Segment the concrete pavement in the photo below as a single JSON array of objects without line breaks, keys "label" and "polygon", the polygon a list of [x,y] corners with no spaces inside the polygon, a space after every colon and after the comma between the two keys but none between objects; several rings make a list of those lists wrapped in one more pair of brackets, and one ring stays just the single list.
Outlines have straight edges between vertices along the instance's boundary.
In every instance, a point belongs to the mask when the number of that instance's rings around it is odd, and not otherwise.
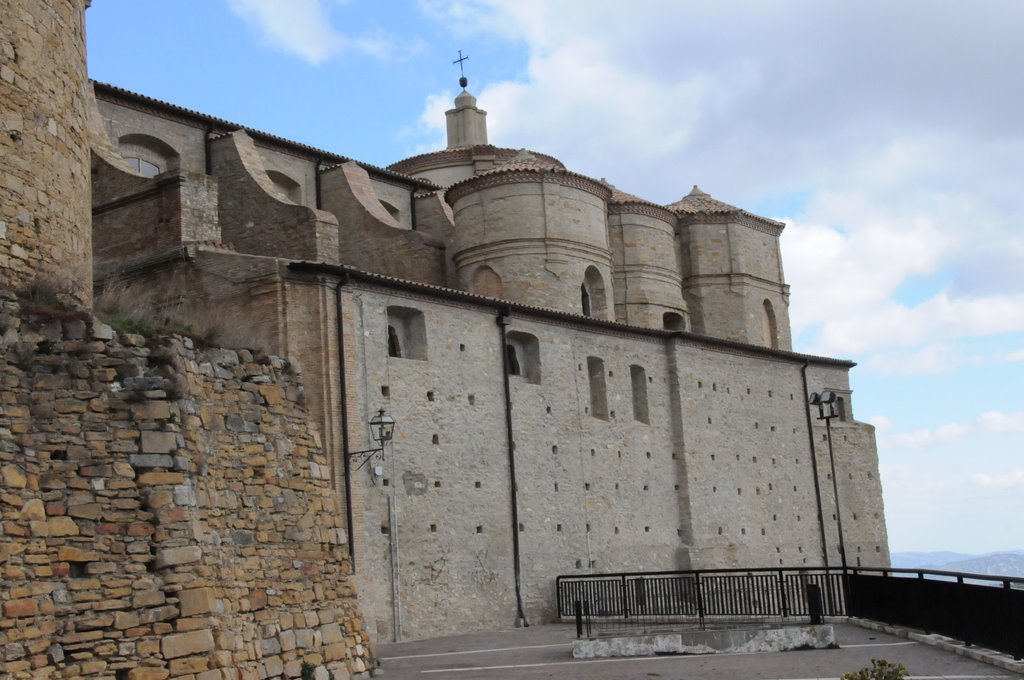
[{"label": "concrete pavement", "polygon": [[837,679],[841,673],[869,666],[872,657],[905,664],[912,679],[984,680],[995,679],[1018,680],[1024,676],[957,655],[937,648],[882,632],[868,630],[846,623],[838,623],[834,625],[841,649],[785,652],[574,660],[570,649],[576,632],[572,625],[558,624],[495,632],[477,633],[429,640],[381,644],[377,652],[382,659],[381,676],[390,680],[504,680],[508,679],[611,680],[643,679],[682,680],[812,680],[823,678]]}]

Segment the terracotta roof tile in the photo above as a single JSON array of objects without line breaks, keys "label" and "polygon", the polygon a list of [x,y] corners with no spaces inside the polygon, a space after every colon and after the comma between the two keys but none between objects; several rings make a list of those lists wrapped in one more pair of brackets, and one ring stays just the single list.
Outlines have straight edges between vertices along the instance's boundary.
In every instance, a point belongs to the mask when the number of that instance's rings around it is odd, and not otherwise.
[{"label": "terracotta roof tile", "polygon": [[752,213],[714,198],[695,185],[691,192],[678,201],[667,205],[667,208],[679,214],[687,215],[708,214],[724,214],[735,213],[779,228],[783,227],[784,223]]},{"label": "terracotta roof tile", "polygon": [[326,161],[341,163],[354,161],[365,169],[387,176],[434,189],[441,188],[431,182],[406,175],[396,171],[360,161],[246,126],[177,105],[113,85],[92,80],[95,91],[100,94],[127,99],[165,109],[184,116],[208,123],[215,123],[228,130],[219,131],[222,135],[235,130],[242,129],[255,138],[274,142],[320,156]]}]

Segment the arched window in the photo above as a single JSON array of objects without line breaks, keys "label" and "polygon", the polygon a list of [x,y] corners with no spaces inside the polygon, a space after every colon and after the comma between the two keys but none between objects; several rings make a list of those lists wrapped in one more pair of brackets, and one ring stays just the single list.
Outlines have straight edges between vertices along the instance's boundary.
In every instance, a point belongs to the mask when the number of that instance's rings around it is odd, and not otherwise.
[{"label": "arched window", "polygon": [[484,265],[476,269],[473,275],[471,285],[471,291],[476,294],[490,297],[499,298],[503,297],[503,284],[501,278],[491,267]]},{"label": "arched window", "polygon": [[287,175],[278,171],[272,170],[268,170],[267,175],[271,180],[276,188],[280,190],[289,201],[297,204],[301,203],[302,198],[301,187],[299,183]]},{"label": "arched window", "polygon": [[161,172],[161,168],[155,164],[141,158],[129,156],[123,159],[137,172],[148,178],[152,178]]},{"label": "arched window", "polygon": [[673,312],[665,312],[663,315],[663,329],[671,331],[685,331],[685,319],[681,314]]},{"label": "arched window", "polygon": [[150,178],[169,170],[177,170],[179,166],[179,155],[173,148],[161,139],[146,134],[127,134],[118,139],[118,149],[121,155],[132,169],[146,177]]},{"label": "arched window", "polygon": [[389,306],[387,312],[388,354],[392,357],[408,359],[428,360],[427,341],[424,315],[420,310],[405,307]]},{"label": "arched window", "polygon": [[770,301],[765,299],[763,303],[764,312],[763,315],[763,335],[764,345],[774,349],[778,349],[778,334],[776,318],[773,307]]},{"label": "arched window", "polygon": [[604,318],[607,308],[604,281],[599,270],[595,266],[590,266],[585,270],[584,280],[581,286],[581,305],[583,316]]},{"label": "arched window", "polygon": [[509,331],[507,335],[506,355],[507,355],[509,375],[522,377],[529,383],[537,384],[541,383],[541,372],[539,342],[535,335],[519,331]]}]

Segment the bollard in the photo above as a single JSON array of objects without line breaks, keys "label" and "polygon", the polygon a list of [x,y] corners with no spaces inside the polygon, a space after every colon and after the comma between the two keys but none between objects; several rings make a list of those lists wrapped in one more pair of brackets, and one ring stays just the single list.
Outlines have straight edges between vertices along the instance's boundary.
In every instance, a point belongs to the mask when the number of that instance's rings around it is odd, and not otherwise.
[{"label": "bollard", "polygon": [[806,596],[811,625],[817,625],[822,623],[822,607],[821,588],[816,584],[807,584],[806,589]]}]

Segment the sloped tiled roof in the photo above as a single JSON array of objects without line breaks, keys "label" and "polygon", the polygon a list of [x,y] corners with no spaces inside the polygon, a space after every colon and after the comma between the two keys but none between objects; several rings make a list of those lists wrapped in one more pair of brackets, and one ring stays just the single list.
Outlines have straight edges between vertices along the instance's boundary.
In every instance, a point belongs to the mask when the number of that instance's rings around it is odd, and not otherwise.
[{"label": "sloped tiled roof", "polygon": [[321,157],[324,161],[338,163],[354,161],[366,170],[379,175],[387,176],[430,189],[441,188],[426,180],[415,178],[387,168],[371,164],[292,140],[203,113],[138,93],[110,84],[92,80],[91,82],[98,97],[105,96],[109,100],[126,100],[152,108],[160,109],[199,122],[215,124],[219,129],[215,131],[222,135],[232,131],[242,129],[254,138],[275,143]]},{"label": "sloped tiled roof", "polygon": [[432,294],[440,297],[503,307],[525,314],[531,314],[623,332],[657,336],[676,336],[696,342],[732,349],[748,353],[786,358],[793,361],[806,361],[850,367],[857,365],[852,361],[771,348],[699,334],[689,331],[675,331],[647,328],[613,320],[600,319],[566,311],[482,295],[453,288],[403,279],[383,274],[370,272],[346,265],[332,265],[319,262],[294,260],[289,262],[288,267],[291,271],[320,272],[350,276],[354,279],[421,293]]},{"label": "sloped tiled roof", "polygon": [[[417,155],[390,164],[388,168],[394,171],[404,173],[413,173],[448,163],[471,162],[477,156],[493,155],[497,163],[504,163],[525,150],[494,146],[489,144],[449,148]],[[526,151],[531,154],[561,168],[565,167],[558,159],[552,156],[533,151]]]},{"label": "sloped tiled roof", "polygon": [[695,185],[688,194],[678,201],[667,205],[667,208],[681,215],[720,214],[733,214],[757,221],[781,230],[784,226],[784,223],[757,215],[714,198]]}]

